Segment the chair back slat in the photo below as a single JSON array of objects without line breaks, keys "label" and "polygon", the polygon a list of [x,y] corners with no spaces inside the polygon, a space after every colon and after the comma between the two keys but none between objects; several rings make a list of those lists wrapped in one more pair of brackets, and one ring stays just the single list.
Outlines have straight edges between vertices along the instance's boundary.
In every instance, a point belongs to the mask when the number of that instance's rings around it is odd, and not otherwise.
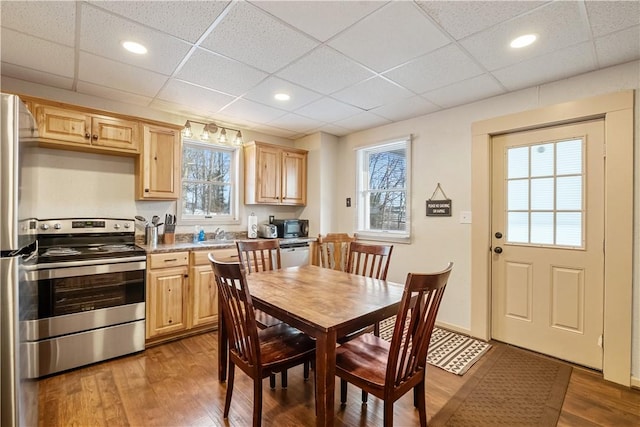
[{"label": "chair back slat", "polygon": [[357,242],[351,242],[349,248],[348,262],[346,271],[351,273],[378,279],[386,280],[393,247],[393,245],[381,245],[365,244]]},{"label": "chair back slat", "polygon": [[267,271],[281,268],[281,254],[278,240],[273,239],[261,240],[239,241],[236,242],[240,262],[245,268],[248,274],[255,272]]},{"label": "chair back slat", "polygon": [[246,273],[241,263],[228,263],[216,261],[211,253],[209,255],[213,270],[226,327],[229,338],[230,350],[249,367],[257,367],[260,359],[260,351],[258,335],[253,306],[246,280]]},{"label": "chair back slat", "polygon": [[429,274],[408,274],[392,338],[386,375],[386,382],[397,387],[425,368],[428,349],[437,314],[453,264],[449,263],[446,269],[440,272]]},{"label": "chair back slat", "polygon": [[348,258],[349,244],[356,240],[356,235],[352,237],[345,233],[329,233],[325,236],[319,235],[317,243],[318,250],[319,266],[336,270],[345,271],[347,266]]}]

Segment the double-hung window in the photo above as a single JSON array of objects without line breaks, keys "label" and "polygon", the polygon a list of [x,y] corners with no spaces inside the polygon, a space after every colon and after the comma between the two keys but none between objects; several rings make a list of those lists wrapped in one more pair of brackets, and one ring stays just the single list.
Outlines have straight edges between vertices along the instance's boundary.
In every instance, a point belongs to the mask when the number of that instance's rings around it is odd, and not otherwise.
[{"label": "double-hung window", "polygon": [[199,224],[214,223],[232,223],[237,221],[238,217],[238,151],[236,147],[206,143],[190,140],[183,140],[182,167],[182,190],[180,212],[181,221],[193,221]]},{"label": "double-hung window", "polygon": [[357,149],[357,170],[358,174],[357,185],[357,232],[360,237],[373,239],[406,242],[410,240],[410,178],[411,138],[408,136],[378,144],[364,147]]}]

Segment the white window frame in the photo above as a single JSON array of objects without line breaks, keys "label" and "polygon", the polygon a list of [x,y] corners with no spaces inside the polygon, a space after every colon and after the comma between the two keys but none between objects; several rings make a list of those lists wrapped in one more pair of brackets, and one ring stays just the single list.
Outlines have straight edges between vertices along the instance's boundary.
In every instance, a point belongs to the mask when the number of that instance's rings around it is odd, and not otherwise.
[{"label": "white window frame", "polygon": [[[411,135],[409,135],[378,143],[356,148],[356,168],[357,174],[356,187],[356,231],[359,239],[395,242],[400,243],[410,243],[411,237],[411,147]],[[373,230],[368,227],[369,213],[367,199],[369,188],[368,154],[386,151],[390,151],[399,148],[404,148],[406,153],[405,166],[405,185],[404,189],[393,188],[394,192],[399,190],[405,192],[405,212],[406,226],[404,231],[394,230]]]},{"label": "white window frame", "polygon": [[182,152],[182,162],[185,162],[184,149],[189,146],[214,151],[223,151],[231,154],[231,169],[230,173],[231,181],[231,190],[230,213],[221,215],[185,215],[182,210],[183,200],[184,195],[182,190],[184,186],[183,166],[181,163],[181,182],[180,180],[181,195],[176,208],[178,219],[182,225],[196,224],[198,225],[217,224],[221,225],[228,224],[240,224],[239,213],[239,189],[240,185],[239,172],[239,147],[207,142],[203,142],[191,139],[183,139]]}]

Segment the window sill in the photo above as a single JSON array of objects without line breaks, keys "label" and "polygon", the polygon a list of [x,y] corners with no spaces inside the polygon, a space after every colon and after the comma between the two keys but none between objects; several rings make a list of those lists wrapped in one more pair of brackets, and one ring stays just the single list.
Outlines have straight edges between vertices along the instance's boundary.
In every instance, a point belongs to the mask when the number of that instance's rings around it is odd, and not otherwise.
[{"label": "window sill", "polygon": [[411,236],[407,235],[399,235],[391,233],[379,233],[365,232],[359,231],[355,233],[357,236],[357,240],[386,242],[404,244],[411,244]]}]

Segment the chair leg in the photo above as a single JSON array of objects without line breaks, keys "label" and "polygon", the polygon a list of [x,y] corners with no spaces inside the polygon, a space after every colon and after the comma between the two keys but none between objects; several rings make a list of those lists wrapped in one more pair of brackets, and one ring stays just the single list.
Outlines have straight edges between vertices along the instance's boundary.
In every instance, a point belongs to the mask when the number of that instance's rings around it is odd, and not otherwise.
[{"label": "chair leg", "polygon": [[254,379],[254,394],[253,417],[253,427],[261,427],[262,403],[262,381],[259,376],[258,378]]},{"label": "chair leg", "polygon": [[414,387],[414,400],[418,400],[414,403],[419,412],[420,426],[425,427],[427,426],[426,405],[426,399],[425,386],[424,381]]},{"label": "chair leg", "polygon": [[288,385],[288,376],[287,371],[286,369],[281,372],[281,376],[282,388],[284,388],[286,389]]},{"label": "chair leg", "polygon": [[308,381],[310,372],[310,363],[308,360],[304,362],[303,367],[303,376],[305,381]]},{"label": "chair leg", "polygon": [[368,393],[366,391],[362,390],[362,403],[365,404],[368,402]]},{"label": "chair leg", "polygon": [[374,325],[374,335],[379,337],[380,335],[380,323],[378,322],[377,321]]},{"label": "chair leg", "polygon": [[233,389],[234,384],[234,380],[235,364],[230,361],[228,365],[227,386],[224,410],[223,414],[224,418],[228,418]]},{"label": "chair leg", "polygon": [[393,402],[391,401],[384,401],[384,410],[383,423],[384,427],[393,427]]},{"label": "chair leg", "polygon": [[275,389],[276,385],[276,378],[275,374],[271,373],[269,376],[269,384],[271,389]]},{"label": "chair leg", "polygon": [[341,399],[341,403],[344,404],[346,403],[347,399],[347,381],[343,379],[341,379],[340,385]]}]

